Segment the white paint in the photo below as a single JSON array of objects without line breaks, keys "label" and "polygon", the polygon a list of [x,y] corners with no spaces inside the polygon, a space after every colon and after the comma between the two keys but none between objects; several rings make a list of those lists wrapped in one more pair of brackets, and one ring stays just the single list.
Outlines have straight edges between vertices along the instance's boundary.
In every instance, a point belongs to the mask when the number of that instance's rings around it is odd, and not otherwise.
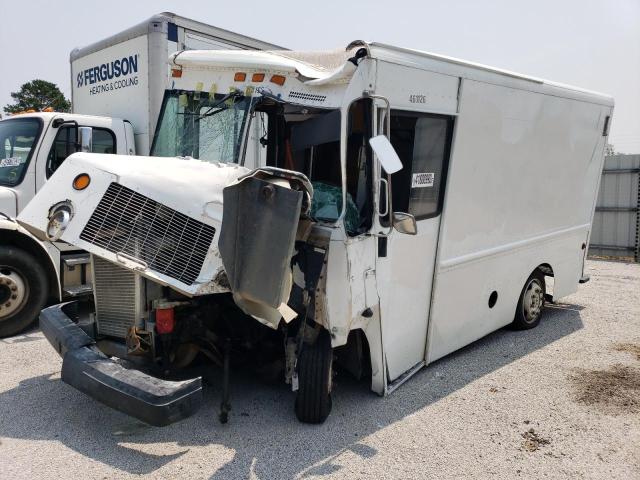
[{"label": "white paint", "polygon": [[[150,144],[150,110],[150,88],[148,40],[147,36],[141,36],[113,45],[75,60],[71,65],[71,75],[74,111],[86,114],[118,117],[128,119],[133,125],[135,134],[138,139],[137,149],[141,152],[147,152]],[[137,71],[93,83],[88,83],[84,71],[99,66],[133,56],[137,59]],[[163,77],[162,81],[163,89],[166,81]]]}]

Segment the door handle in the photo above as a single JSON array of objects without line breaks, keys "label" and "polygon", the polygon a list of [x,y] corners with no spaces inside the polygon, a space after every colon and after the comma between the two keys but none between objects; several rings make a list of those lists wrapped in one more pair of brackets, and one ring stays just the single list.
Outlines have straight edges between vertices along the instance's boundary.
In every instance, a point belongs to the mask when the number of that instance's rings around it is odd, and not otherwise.
[{"label": "door handle", "polygon": [[389,183],[387,179],[385,178],[380,178],[380,182],[381,188],[382,190],[382,185],[384,185],[385,198],[385,202],[384,203],[385,209],[384,211],[380,211],[380,201],[378,204],[378,214],[381,218],[389,214]]}]

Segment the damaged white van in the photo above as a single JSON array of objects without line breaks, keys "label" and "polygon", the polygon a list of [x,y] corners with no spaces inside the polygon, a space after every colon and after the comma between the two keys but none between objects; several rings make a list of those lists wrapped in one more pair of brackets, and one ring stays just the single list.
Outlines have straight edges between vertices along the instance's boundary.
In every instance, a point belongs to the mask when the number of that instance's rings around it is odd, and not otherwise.
[{"label": "damaged white van", "polygon": [[[180,369],[205,361],[224,367],[221,420],[228,418],[228,371],[242,362],[275,372],[296,391],[295,413],[302,422],[323,422],[330,412],[333,375],[338,364],[357,376],[370,375],[372,391],[386,395],[424,366],[504,326],[526,329],[538,325],[545,302],[571,294],[586,278],[583,267],[613,105],[611,97],[428,53],[359,41],[333,52],[185,51],[172,55],[174,84],[166,91],[152,148],[153,158],[80,154],[70,156],[21,214],[18,220],[39,237],[67,242],[92,253],[95,309],[72,303],[48,308],[41,313],[41,328],[63,358],[62,379],[101,402],[153,425],[165,425],[187,417],[201,405],[201,378],[175,381]],[[147,372],[125,367],[111,357],[131,360]]]}]

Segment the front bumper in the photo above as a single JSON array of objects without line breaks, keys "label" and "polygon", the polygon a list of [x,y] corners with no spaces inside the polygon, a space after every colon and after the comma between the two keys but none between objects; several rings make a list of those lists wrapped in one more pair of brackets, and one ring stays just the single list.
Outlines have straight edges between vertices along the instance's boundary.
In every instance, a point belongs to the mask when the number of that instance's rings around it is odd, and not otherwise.
[{"label": "front bumper", "polygon": [[47,339],[63,358],[62,373],[63,381],[102,403],[151,425],[158,426],[165,426],[188,417],[197,411],[202,403],[202,386],[201,377],[183,381],[167,381],[156,378],[134,369],[128,369],[110,359],[97,348],[96,343],[80,326],[73,322],[63,310],[66,304],[61,304],[44,309],[40,315],[40,326]]}]

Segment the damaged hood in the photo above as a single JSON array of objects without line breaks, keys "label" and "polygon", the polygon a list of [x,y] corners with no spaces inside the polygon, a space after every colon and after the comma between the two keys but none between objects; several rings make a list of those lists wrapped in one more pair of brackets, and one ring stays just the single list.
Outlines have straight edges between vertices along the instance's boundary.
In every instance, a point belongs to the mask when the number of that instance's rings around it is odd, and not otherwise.
[{"label": "damaged hood", "polygon": [[[312,191],[306,176],[294,172],[265,168],[253,171],[235,164],[211,163],[189,158],[169,158],[105,155],[78,153],[68,158],[21,213],[17,220],[41,240],[62,240],[189,296],[201,295],[231,291],[239,306],[247,313],[275,327],[282,316],[288,321],[295,316],[286,305],[291,287],[290,263],[300,215],[309,208]],[[89,185],[83,190],[73,189],[74,178],[84,174],[90,177]]]}]

